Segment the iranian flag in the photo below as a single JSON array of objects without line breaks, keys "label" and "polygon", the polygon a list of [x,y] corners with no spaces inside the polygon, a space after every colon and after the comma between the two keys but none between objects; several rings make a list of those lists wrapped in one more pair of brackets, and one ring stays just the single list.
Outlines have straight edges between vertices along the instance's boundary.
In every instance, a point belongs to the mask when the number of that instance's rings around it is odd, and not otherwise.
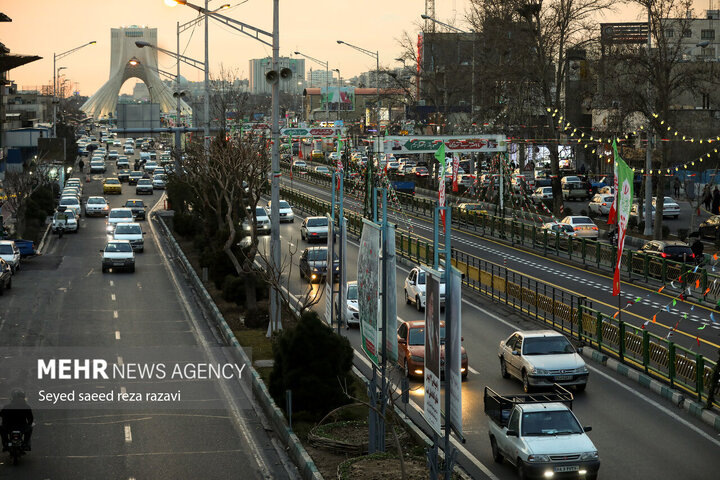
[{"label": "iranian flag", "polygon": [[[439,206],[444,207],[446,202],[445,187],[445,171],[446,167],[445,162],[445,146],[444,142],[441,142],[440,146],[437,150],[434,155],[438,161],[440,165],[439,184]],[[445,231],[445,214],[444,210],[441,210],[441,218],[443,227],[443,231]]]},{"label": "iranian flag", "polygon": [[618,190],[618,166],[617,162],[614,162],[614,166],[613,195],[613,202],[611,205],[610,210],[608,215],[608,219],[607,223],[610,225],[617,223],[617,212]]},{"label": "iranian flag", "polygon": [[616,193],[617,199],[616,203],[618,235],[618,241],[617,262],[614,273],[613,284],[613,296],[620,295],[620,273],[623,249],[628,221],[631,209],[633,198],[633,186],[634,172],[624,161],[617,152],[617,147],[615,139],[613,142],[613,148],[615,167],[615,181],[617,186]]}]

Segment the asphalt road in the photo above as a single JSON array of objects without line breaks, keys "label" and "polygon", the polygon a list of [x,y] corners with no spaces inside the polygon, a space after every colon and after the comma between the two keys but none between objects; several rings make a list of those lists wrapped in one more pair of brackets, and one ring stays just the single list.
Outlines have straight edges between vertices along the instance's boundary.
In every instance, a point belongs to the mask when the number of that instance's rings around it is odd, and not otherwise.
[{"label": "asphalt road", "polygon": [[[33,382],[32,376],[21,379],[16,371],[0,369],[0,393],[4,404],[12,387],[25,386],[36,419],[32,450],[17,467],[9,464],[7,455],[0,456],[0,477],[23,479],[227,479],[234,475],[255,479],[298,478],[286,455],[277,451],[273,433],[255,409],[247,390],[248,376],[240,381],[157,379],[113,379],[65,384],[79,391],[127,393],[182,392],[182,402],[170,403],[147,402],[136,405],[118,403],[95,408],[75,402],[62,403],[60,409],[39,401],[38,388],[52,388],[52,381]],[[12,286],[0,301],[0,345],[5,353],[0,364],[6,367],[14,354],[31,359],[45,358],[50,347],[64,347],[66,357],[81,357],[84,348],[93,348],[91,358],[117,356],[116,364],[128,364],[152,357],[165,362],[191,354],[199,361],[222,364],[236,361],[205,321],[191,291],[166,257],[152,220],[141,222],[145,233],[145,252],[137,254],[136,273],[101,272],[99,251],[106,243],[105,218],[82,218],[79,233],[50,237],[43,255],[25,261]],[[123,194],[107,197],[112,207],[122,206],[127,198],[136,196],[133,187],[123,184]],[[101,175],[93,175],[82,196],[101,195]],[[142,197],[152,206],[162,195],[158,193]],[[108,176],[116,169],[109,161]],[[18,352],[7,347],[24,347]]]},{"label": "asphalt road", "polygon": [[[667,478],[704,479],[716,475],[720,460],[717,454],[720,442],[715,431],[646,390],[637,391],[637,385],[595,364],[588,364],[591,371],[587,392],[577,395],[573,410],[584,425],[594,427],[589,435],[599,450],[602,466],[600,471],[602,478]],[[507,463],[500,465],[493,463],[488,440],[487,421],[483,412],[482,390],[486,384],[501,393],[522,393],[520,382],[504,379],[500,376],[497,352],[499,341],[517,329],[536,329],[537,325],[520,318],[512,312],[483,298],[467,295],[462,306],[464,344],[469,356],[470,373],[467,381],[463,383],[463,427],[467,442],[464,446],[469,455],[461,461],[474,478],[515,479],[515,470]],[[318,303],[314,308],[323,316],[325,304],[323,287],[308,284],[299,278],[296,261],[303,249],[310,245],[300,239],[299,230],[300,222],[297,218],[294,224],[281,224],[281,238],[284,260],[292,260],[294,265],[287,278],[289,290],[298,296],[318,295]],[[424,314],[399,300],[397,315],[399,321],[422,320]],[[347,249],[348,280],[356,279],[357,243],[350,240]],[[411,384],[411,401],[421,408],[423,399],[422,383],[413,380]],[[403,299],[403,281],[409,270],[406,266],[397,266],[397,299]],[[351,341],[356,350],[360,348],[359,330],[341,330]],[[393,370],[392,379],[399,383],[399,370]],[[260,244],[267,246],[268,237],[263,237]]]}]

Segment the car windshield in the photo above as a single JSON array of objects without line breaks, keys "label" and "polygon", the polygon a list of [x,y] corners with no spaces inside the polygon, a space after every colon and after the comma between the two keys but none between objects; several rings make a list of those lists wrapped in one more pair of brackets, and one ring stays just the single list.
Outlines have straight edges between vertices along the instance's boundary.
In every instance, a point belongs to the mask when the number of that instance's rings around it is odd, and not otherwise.
[{"label": "car windshield", "polygon": [[105,248],[105,252],[131,252],[132,248],[129,243],[108,243]]},{"label": "car windshield", "polygon": [[127,207],[143,207],[144,205],[142,201],[127,201],[125,205]]},{"label": "car windshield", "polygon": [[286,201],[281,200],[278,204],[280,209],[281,208],[287,209],[291,208],[288,202]]},{"label": "car windshield", "polygon": [[138,171],[132,171],[131,173],[130,171],[130,176],[142,176],[142,173]]},{"label": "car windshield", "polygon": [[120,183],[118,179],[106,179],[105,182],[107,184],[118,184]]},{"label": "car windshield", "polygon": [[267,216],[267,214],[263,207],[256,207],[256,211],[255,213],[256,217],[263,217]]},{"label": "car windshield", "polygon": [[576,353],[571,343],[563,336],[550,336],[548,337],[533,337],[525,338],[523,345],[523,355],[541,355],[564,354],[569,354]]},{"label": "car windshield", "polygon": [[115,233],[118,234],[141,234],[142,232],[141,227],[138,225],[120,225],[116,228]]},{"label": "car windshield", "polygon": [[576,217],[572,219],[572,223],[575,224],[593,224],[593,221],[588,217]]},{"label": "car windshield", "polygon": [[357,284],[350,284],[352,285],[348,285],[347,296],[347,300],[357,300],[358,298],[358,289]]},{"label": "car windshield", "polygon": [[522,436],[548,436],[561,435],[582,434],[584,430],[570,411],[566,410],[560,411],[527,412],[522,414]]},{"label": "car windshield", "polygon": [[4,244],[0,245],[0,254],[13,254],[14,252],[12,246],[12,245],[7,244]]},{"label": "car windshield", "polygon": [[77,198],[65,197],[60,200],[59,204],[65,206],[77,205],[79,202]]},{"label": "car windshield", "polygon": [[[408,344],[411,346],[417,346],[424,345],[425,341],[425,327],[420,327],[418,328],[411,328],[409,331],[409,335]],[[441,325],[440,334],[441,342],[444,342],[445,331],[445,327]]]},{"label": "car windshield", "polygon": [[318,248],[320,249],[309,250],[308,253],[307,257],[308,261],[319,261],[326,260],[327,258],[327,249],[325,248]]},{"label": "car windshield", "polygon": [[139,179],[138,182],[139,185],[149,185],[151,184],[151,180],[149,179]]},{"label": "car windshield", "polygon": [[106,202],[104,198],[94,197],[90,197],[87,202],[89,204],[106,204]]},{"label": "car windshield", "polygon": [[314,218],[308,219],[307,224],[308,227],[326,227],[328,226],[328,222],[327,218],[323,217],[319,217],[321,218]]},{"label": "car windshield", "polygon": [[132,212],[130,211],[123,211],[114,210],[110,212],[109,217],[112,218],[132,218]]}]

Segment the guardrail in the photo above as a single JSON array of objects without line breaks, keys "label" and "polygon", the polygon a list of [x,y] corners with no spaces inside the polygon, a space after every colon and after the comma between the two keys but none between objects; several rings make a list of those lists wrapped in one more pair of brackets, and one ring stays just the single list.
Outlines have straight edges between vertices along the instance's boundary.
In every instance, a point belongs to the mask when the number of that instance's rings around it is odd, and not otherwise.
[{"label": "guardrail", "polygon": [[[463,284],[475,291],[545,323],[548,327],[561,331],[614,357],[623,363],[640,369],[652,376],[692,394],[700,401],[707,398],[711,373],[716,362],[627,322],[622,322],[594,309],[586,297],[574,294],[522,273],[452,248],[451,263],[463,273]],[[478,216],[489,230],[508,237],[524,238],[547,249],[552,248],[572,255],[576,252],[583,252],[597,262],[614,260],[609,251],[601,250],[598,242],[544,235],[538,238],[536,230],[526,231],[518,225],[483,216]],[[634,273],[639,268],[648,277],[655,275],[665,278],[678,273],[684,277],[683,286],[704,277],[699,271],[694,274],[688,266],[674,262],[655,262],[644,255],[633,256],[629,251],[628,271]],[[396,254],[419,264],[432,265],[434,253],[434,244],[406,231],[398,230],[396,234]],[[298,191],[281,187],[281,196],[296,206],[314,215],[323,215],[331,209],[329,203]],[[349,232],[357,236],[361,235],[362,217],[345,209]],[[720,407],[720,403],[715,402],[714,407]]]}]

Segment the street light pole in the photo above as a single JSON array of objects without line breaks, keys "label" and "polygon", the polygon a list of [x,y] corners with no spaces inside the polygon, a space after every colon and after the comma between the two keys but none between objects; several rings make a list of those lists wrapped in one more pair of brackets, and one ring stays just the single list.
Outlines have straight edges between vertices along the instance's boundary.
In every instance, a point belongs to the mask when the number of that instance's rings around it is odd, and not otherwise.
[{"label": "street light pole", "polygon": [[[648,122],[646,152],[645,179],[645,203],[644,214],[645,218],[644,235],[649,236],[653,234],[652,207],[652,178],[651,174],[652,168],[652,122],[648,114]],[[647,46],[648,62],[650,61],[651,49],[651,17],[650,4],[648,4],[648,29]],[[651,87],[648,79],[647,97],[648,95],[648,111],[651,111],[650,106],[650,99]]]},{"label": "street light pole", "polygon": [[326,61],[324,62],[315,58],[297,51],[294,52],[294,53],[317,63],[325,67],[326,71],[325,81],[326,85],[325,111],[326,121],[326,127],[329,123],[329,78],[328,80],[329,72],[329,62]]},{"label": "street light pole", "polygon": [[[57,69],[56,62],[60,59],[73,53],[89,45],[95,44],[97,41],[91,41],[82,45],[61,53],[59,54],[53,54],[53,92],[52,94],[53,114],[52,137],[55,138],[56,136],[57,110],[56,106],[57,106],[56,92],[57,88]],[[65,66],[60,68],[66,68]]]},{"label": "street light pole", "polygon": [[209,0],[205,0],[204,18],[205,30],[205,57],[204,80],[204,88],[205,92],[204,105],[205,125],[204,126],[204,147],[206,155],[209,155],[210,132],[209,89],[209,13],[208,6]]},{"label": "street light pole", "polygon": [[[281,264],[281,250],[279,226],[279,186],[280,176],[279,153],[279,141],[280,137],[279,126],[279,106],[280,84],[279,78],[272,86],[272,115],[271,178],[271,210],[270,214],[271,224],[271,271],[274,276],[279,271]],[[279,74],[279,0],[273,0],[273,27],[272,34],[273,70]],[[270,314],[271,323],[268,334],[281,328],[280,315],[281,309],[279,292],[273,287],[270,292]]]},{"label": "street light pole", "polygon": [[[335,69],[332,70],[338,73],[338,80],[337,84],[338,88],[338,95],[340,91],[340,88],[342,88],[342,81],[339,67]],[[336,120],[339,120],[341,102],[338,102],[338,104],[336,112]]]}]

